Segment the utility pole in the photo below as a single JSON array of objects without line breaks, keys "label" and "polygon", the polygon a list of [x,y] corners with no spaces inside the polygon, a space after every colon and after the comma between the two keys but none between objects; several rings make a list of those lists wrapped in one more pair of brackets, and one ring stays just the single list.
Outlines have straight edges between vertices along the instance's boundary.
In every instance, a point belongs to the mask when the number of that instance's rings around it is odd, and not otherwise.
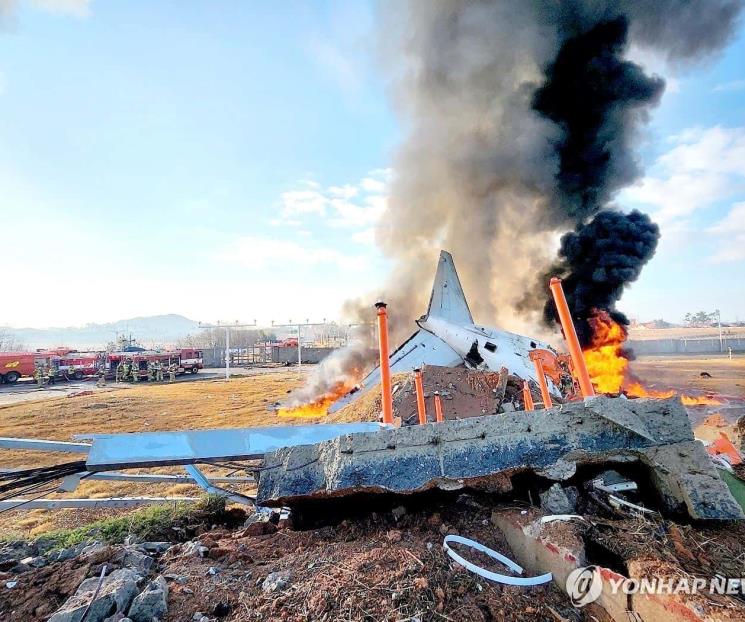
[{"label": "utility pole", "polygon": [[230,377],[230,331],[232,328],[239,329],[250,328],[258,326],[255,319],[252,324],[242,324],[237,321],[233,324],[227,323],[223,323],[219,321],[215,324],[206,324],[201,322],[197,323],[200,328],[221,328],[225,329],[225,380],[228,381]]},{"label": "utility pole", "polygon": [[723,345],[723,339],[721,323],[721,314],[720,309],[715,309],[715,313],[717,314],[718,328],[719,334],[720,348],[720,352],[724,352]]}]

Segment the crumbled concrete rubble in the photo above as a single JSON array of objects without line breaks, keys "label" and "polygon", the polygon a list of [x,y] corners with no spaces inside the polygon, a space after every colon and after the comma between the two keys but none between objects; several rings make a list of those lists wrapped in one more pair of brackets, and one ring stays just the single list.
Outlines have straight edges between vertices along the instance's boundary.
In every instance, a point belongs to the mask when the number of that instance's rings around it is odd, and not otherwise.
[{"label": "crumbled concrete rubble", "polygon": [[[597,600],[586,605],[583,610],[593,619],[611,619],[615,622],[628,622],[628,620],[663,621],[683,620],[707,622],[714,622],[742,620],[745,616],[745,603],[734,595],[705,593],[652,593],[641,591],[630,594],[612,587],[628,580],[639,582],[652,579],[672,581],[676,577],[691,577],[674,558],[665,560],[656,555],[633,553],[623,560],[624,568],[612,568],[592,556],[585,542],[594,528],[588,520],[553,521],[544,523],[539,512],[508,509],[498,509],[492,512],[491,521],[503,534],[517,562],[533,574],[551,572],[555,583],[562,589],[567,589],[567,580],[572,571],[581,567],[595,567],[598,571],[596,575],[601,583],[601,590]],[[645,532],[676,534],[677,527],[644,522],[636,526],[641,536],[649,536]]]},{"label": "crumbled concrete rubble", "polygon": [[644,464],[665,511],[688,514],[692,519],[743,519],[743,512],[717,474],[701,443],[695,442],[686,411],[676,397],[665,400],[597,397],[582,403],[565,404],[546,410],[524,411],[351,435],[313,445],[285,448],[267,454],[263,469],[259,472],[257,500],[260,505],[294,507],[308,501],[367,493],[410,494],[436,488],[449,490],[470,487],[496,491],[510,489],[509,476],[523,472],[539,472],[542,476],[559,480],[568,478],[577,465]]}]

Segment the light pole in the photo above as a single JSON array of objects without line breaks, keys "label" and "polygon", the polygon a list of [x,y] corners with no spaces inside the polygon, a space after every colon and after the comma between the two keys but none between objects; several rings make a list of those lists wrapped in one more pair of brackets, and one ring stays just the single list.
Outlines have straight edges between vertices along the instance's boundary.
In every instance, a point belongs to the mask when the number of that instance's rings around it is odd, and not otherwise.
[{"label": "light pole", "polygon": [[239,329],[255,327],[257,326],[256,320],[254,320],[252,324],[241,324],[236,320],[234,324],[222,323],[219,321],[215,324],[206,324],[201,322],[197,323],[200,328],[225,328],[225,380],[228,381],[230,377],[230,332],[231,328],[241,328]]},{"label": "light pole", "polygon": [[302,367],[302,350],[301,327],[310,326],[325,326],[327,322],[319,323],[311,323],[307,318],[305,323],[293,323],[291,318],[287,324],[276,324],[273,320],[271,323],[271,327],[286,328],[288,327],[297,329],[297,342],[298,366]]},{"label": "light pole", "polygon": [[719,309],[715,309],[715,313],[717,314],[718,327],[720,346],[720,353],[724,351],[723,348],[723,339],[721,323],[721,314]]}]

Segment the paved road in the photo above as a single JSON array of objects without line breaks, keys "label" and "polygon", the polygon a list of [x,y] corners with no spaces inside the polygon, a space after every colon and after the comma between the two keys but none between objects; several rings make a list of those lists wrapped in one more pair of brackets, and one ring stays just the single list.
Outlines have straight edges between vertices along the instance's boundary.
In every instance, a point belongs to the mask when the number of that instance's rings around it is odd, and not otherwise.
[{"label": "paved road", "polygon": [[[12,385],[4,384],[0,385],[0,407],[28,401],[33,401],[57,397],[62,397],[83,391],[95,391],[127,390],[133,384],[108,382],[105,388],[97,388],[95,379],[68,382],[62,381],[50,387],[44,386],[39,388],[33,379],[23,379]],[[176,382],[191,382],[204,380],[224,378],[225,372],[224,368],[207,368],[202,370],[197,374],[185,374],[176,378]],[[249,376],[287,371],[288,367],[273,367],[269,368],[231,368],[231,377]],[[148,386],[148,382],[141,382],[136,386]]]}]

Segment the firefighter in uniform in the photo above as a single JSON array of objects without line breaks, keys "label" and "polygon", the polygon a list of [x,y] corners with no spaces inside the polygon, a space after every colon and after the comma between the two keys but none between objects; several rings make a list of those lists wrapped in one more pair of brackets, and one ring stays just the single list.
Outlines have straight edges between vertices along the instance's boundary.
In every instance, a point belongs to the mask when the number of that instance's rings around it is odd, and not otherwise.
[{"label": "firefighter in uniform", "polygon": [[47,382],[50,386],[51,385],[55,384],[56,376],[56,370],[54,366],[50,363],[47,368]]},{"label": "firefighter in uniform", "polygon": [[74,364],[71,364],[68,368],[65,375],[66,379],[67,380],[69,381],[75,378],[75,368]]},{"label": "firefighter in uniform", "polygon": [[139,362],[133,360],[131,366],[131,371],[132,381],[136,383],[140,380],[139,375]]},{"label": "firefighter in uniform", "polygon": [[34,377],[38,386],[42,386],[44,382],[44,376],[42,368],[40,364],[35,364]]},{"label": "firefighter in uniform", "polygon": [[[98,375],[98,379],[96,385],[96,386],[100,388],[106,386],[106,373],[105,368],[106,367],[102,366],[99,368]],[[117,373],[118,375],[118,370]]]},{"label": "firefighter in uniform", "polygon": [[152,361],[148,361],[147,367],[147,371],[148,381],[150,382],[154,382],[155,378],[154,362]]},{"label": "firefighter in uniform", "polygon": [[175,381],[176,374],[176,370],[177,368],[175,364],[171,364],[168,369],[169,375],[169,382],[171,383]]},{"label": "firefighter in uniform", "polygon": [[155,363],[155,367],[156,381],[159,382],[163,382],[164,377],[163,374],[163,370],[161,361],[156,361]]}]

